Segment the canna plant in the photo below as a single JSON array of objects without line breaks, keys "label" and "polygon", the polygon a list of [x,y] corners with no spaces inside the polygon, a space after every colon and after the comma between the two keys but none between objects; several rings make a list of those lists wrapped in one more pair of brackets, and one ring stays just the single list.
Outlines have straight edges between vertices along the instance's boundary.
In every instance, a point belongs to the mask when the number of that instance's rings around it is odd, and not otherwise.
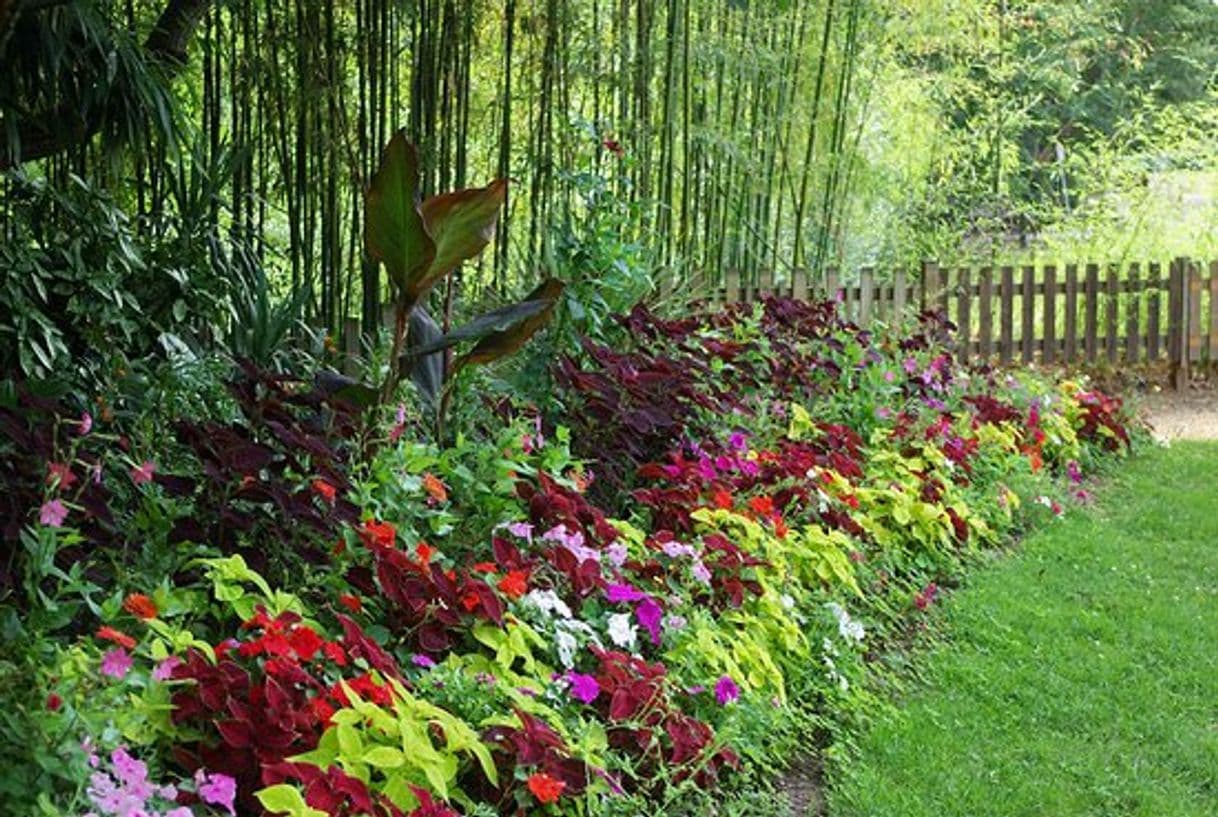
[{"label": "canna plant", "polygon": [[[419,188],[419,162],[417,150],[401,129],[391,139],[366,192],[365,249],[372,260],[384,265],[395,294],[395,321],[389,371],[381,391],[382,400],[388,400],[398,384],[404,366],[410,366],[413,381],[436,412],[437,437],[442,435],[442,423],[453,379],[464,366],[493,362],[517,350],[548,321],[564,285],[555,279],[547,279],[521,302],[495,309],[444,335],[425,308],[424,300],[430,291],[463,263],[478,256],[493,238],[500,210],[506,198],[507,181],[498,178],[485,187],[451,191],[422,200]],[[477,344],[447,367],[441,351],[472,340]]]}]

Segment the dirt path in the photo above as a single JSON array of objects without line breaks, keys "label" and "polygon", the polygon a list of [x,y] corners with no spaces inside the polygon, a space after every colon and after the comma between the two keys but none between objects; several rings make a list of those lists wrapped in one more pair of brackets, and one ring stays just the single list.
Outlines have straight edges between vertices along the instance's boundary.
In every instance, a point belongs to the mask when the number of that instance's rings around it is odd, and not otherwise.
[{"label": "dirt path", "polygon": [[1156,439],[1168,441],[1175,440],[1218,440],[1218,389],[1194,387],[1182,392],[1164,391],[1145,395],[1140,401],[1141,414],[1151,425]]}]

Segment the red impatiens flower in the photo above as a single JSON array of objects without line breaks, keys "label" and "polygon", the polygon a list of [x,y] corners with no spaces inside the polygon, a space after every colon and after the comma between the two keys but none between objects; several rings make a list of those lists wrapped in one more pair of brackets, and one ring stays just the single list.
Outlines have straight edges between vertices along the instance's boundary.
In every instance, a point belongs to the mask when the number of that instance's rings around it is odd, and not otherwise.
[{"label": "red impatiens flower", "polygon": [[146,595],[137,593],[133,593],[128,595],[124,601],[123,606],[124,610],[140,619],[147,620],[156,618],[159,611],[154,601]]},{"label": "red impatiens flower", "polygon": [[128,650],[134,649],[137,643],[135,639],[128,635],[108,626],[103,626],[96,632],[96,637],[103,640],[109,641]]},{"label": "red impatiens flower", "polygon": [[352,594],[339,594],[338,599],[339,603],[355,614],[363,611],[363,607],[362,601],[359,597]]},{"label": "red impatiens flower", "polygon": [[933,582],[927,584],[925,588],[915,596],[914,603],[918,610],[926,610],[935,600],[938,593],[938,586]]},{"label": "red impatiens flower", "polygon": [[713,494],[712,501],[714,507],[718,509],[729,510],[733,507],[733,497],[726,489],[719,489]]},{"label": "red impatiens flower", "polygon": [[62,707],[63,701],[62,697],[58,694],[53,692],[47,696],[46,703],[46,707],[49,711],[56,712]]},{"label": "red impatiens flower", "polygon": [[545,773],[535,773],[528,778],[527,785],[530,791],[541,804],[551,804],[557,802],[566,785],[564,781],[558,780]]},{"label": "red impatiens flower", "polygon": [[447,488],[441,480],[432,473],[428,472],[422,476],[422,485],[429,498],[429,504],[436,503],[442,503],[448,501],[448,493]]},{"label": "red impatiens flower", "polygon": [[366,520],[359,534],[367,547],[393,548],[396,543],[396,530],[391,523],[372,520]]},{"label": "red impatiens flower", "polygon": [[492,562],[478,562],[473,565],[474,572],[485,573],[494,573],[498,571],[498,566]]},{"label": "red impatiens flower", "polygon": [[527,582],[528,576],[527,571],[521,570],[511,570],[496,584],[500,590],[511,598],[515,599],[524,595],[528,590]]},{"label": "red impatiens flower", "polygon": [[47,480],[47,484],[51,484],[58,480],[58,487],[64,490],[68,489],[78,480],[71,468],[69,464],[52,462],[47,465],[48,471]]},{"label": "red impatiens flower", "polygon": [[606,150],[612,153],[619,158],[623,158],[625,154],[625,151],[621,144],[612,138],[607,138],[603,140],[602,145]]},{"label": "red impatiens flower", "polygon": [[291,631],[287,637],[288,642],[301,661],[309,661],[323,646],[323,640],[311,627],[297,626]]},{"label": "red impatiens flower", "polygon": [[416,553],[423,566],[429,565],[431,558],[436,554],[437,550],[424,541],[420,541],[416,546]]},{"label": "red impatiens flower", "polygon": [[335,503],[337,491],[335,487],[325,480],[320,478],[315,478],[311,484],[312,491],[326,502],[332,505]]},{"label": "red impatiens flower", "polygon": [[756,514],[763,516],[770,516],[774,511],[774,506],[772,498],[765,496],[752,497],[748,502],[749,506]]}]

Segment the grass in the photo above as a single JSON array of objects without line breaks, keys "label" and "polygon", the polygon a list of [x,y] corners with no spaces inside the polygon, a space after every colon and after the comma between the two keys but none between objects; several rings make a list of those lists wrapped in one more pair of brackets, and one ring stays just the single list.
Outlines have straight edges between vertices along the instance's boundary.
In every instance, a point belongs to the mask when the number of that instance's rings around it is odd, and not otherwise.
[{"label": "grass", "polygon": [[1072,512],[1054,526],[1029,538],[1017,555],[976,575],[969,585],[946,600],[940,613],[944,643],[925,658],[926,672],[916,691],[873,725],[860,741],[858,757],[837,773],[829,800],[831,817],[1014,817],[1218,815],[1218,443],[1180,443],[1138,454],[1103,490],[1095,508]]}]

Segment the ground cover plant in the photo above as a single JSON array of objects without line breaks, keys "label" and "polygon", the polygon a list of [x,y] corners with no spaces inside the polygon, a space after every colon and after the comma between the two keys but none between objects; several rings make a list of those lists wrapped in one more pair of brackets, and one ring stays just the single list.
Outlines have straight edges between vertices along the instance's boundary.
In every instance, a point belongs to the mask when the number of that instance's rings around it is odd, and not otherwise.
[{"label": "ground cover plant", "polygon": [[322,379],[270,376],[249,365],[232,373],[227,421],[177,417],[183,444],[127,435],[122,418],[18,392],[1,415],[10,524],[5,528],[1,769],[0,810],[49,814],[440,815],[759,813],[767,781],[802,747],[837,752],[869,695],[862,681],[885,644],[919,628],[963,570],[1023,526],[1052,522],[1070,503],[1087,502],[1087,477],[1132,443],[1121,401],[1078,384],[955,365],[949,324],[928,313],[911,326],[865,332],[841,320],[834,304],[771,300],[752,308],[698,309],[672,320],[638,308],[621,319],[616,343],[592,342],[555,363],[556,401],[540,408],[509,400],[447,446],[415,440],[408,407],[360,408],[343,386]]}]

